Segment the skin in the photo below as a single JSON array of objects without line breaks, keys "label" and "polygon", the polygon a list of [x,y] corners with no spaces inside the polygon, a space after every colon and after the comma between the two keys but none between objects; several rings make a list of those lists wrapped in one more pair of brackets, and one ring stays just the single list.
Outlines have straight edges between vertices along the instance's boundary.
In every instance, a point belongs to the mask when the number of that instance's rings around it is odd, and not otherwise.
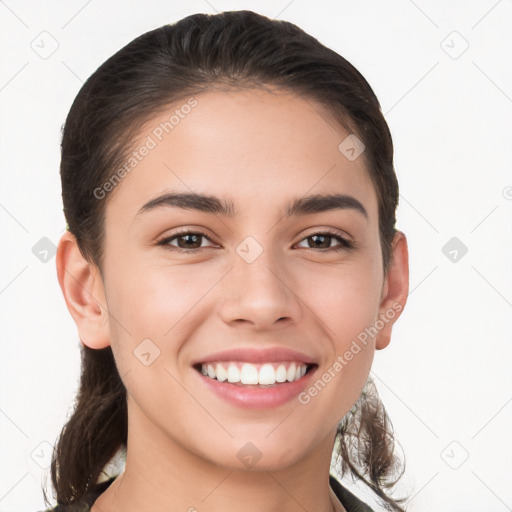
[{"label": "skin", "polygon": [[[273,512],[345,510],[330,490],[328,479],[336,426],[357,400],[368,377],[375,351],[387,347],[398,312],[307,405],[294,400],[274,409],[248,411],[229,404],[207,389],[190,364],[199,358],[227,348],[283,346],[313,355],[319,366],[316,375],[320,378],[361,332],[397,303],[403,310],[408,292],[408,257],[406,236],[398,231],[393,242],[393,260],[384,277],[378,227],[377,197],[365,166],[364,155],[351,162],[337,149],[349,132],[334,123],[318,105],[289,93],[255,89],[227,92],[214,91],[195,96],[199,104],[110,193],[106,210],[105,260],[102,272],[82,258],[72,234],[66,232],[60,240],[57,256],[58,277],[69,311],[76,322],[82,342],[93,350],[111,346],[128,395],[128,452],[125,472],[96,500],[92,512],[156,510],[177,510]],[[164,192],[201,192],[232,200],[238,213],[231,217],[165,206],[137,216],[142,205]],[[341,209],[283,219],[284,207],[290,200],[308,195],[336,192],[351,195],[360,201],[368,213],[368,219],[355,209]],[[186,226],[213,239],[199,238],[202,252],[180,253],[154,243]],[[316,247],[309,237],[330,228],[356,244],[356,249],[324,252],[341,244],[335,237]],[[132,352],[147,337],[160,349],[160,356],[147,367]],[[250,265],[236,253],[237,246],[251,235],[264,250]],[[236,454],[248,442],[254,443],[262,457],[253,468],[245,467]],[[138,148],[154,128],[177,108],[173,105],[166,114],[155,117],[141,131]],[[178,249],[179,238],[171,243]]]}]

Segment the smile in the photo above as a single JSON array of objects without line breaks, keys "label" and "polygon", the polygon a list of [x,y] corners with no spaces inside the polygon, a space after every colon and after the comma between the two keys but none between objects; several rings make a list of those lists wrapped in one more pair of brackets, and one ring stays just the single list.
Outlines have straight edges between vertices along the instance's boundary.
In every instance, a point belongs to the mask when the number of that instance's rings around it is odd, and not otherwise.
[{"label": "smile", "polygon": [[196,365],[196,369],[200,368],[203,375],[220,382],[227,382],[238,385],[267,386],[281,383],[297,381],[304,376],[310,367],[315,366],[296,361],[288,361],[258,364],[238,361],[220,361],[218,362],[212,362]]}]

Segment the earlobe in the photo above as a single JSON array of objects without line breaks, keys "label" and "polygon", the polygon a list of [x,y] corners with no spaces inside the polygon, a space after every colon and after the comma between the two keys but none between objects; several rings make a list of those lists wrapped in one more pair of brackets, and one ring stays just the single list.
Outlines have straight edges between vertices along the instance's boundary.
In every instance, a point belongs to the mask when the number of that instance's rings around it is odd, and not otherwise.
[{"label": "earlobe", "polygon": [[391,260],[387,275],[385,278],[379,311],[379,317],[382,327],[379,331],[376,337],[376,349],[380,350],[388,346],[390,342],[392,327],[394,323],[400,316],[405,306],[409,290],[409,273],[407,240],[405,235],[402,231],[397,231],[392,242],[392,249]]},{"label": "earlobe", "polygon": [[57,276],[67,307],[77,326],[82,343],[93,349],[101,349],[110,345],[109,326],[109,318],[101,275],[98,268],[83,257],[78,246],[76,239],[72,233],[66,231],[59,241],[56,257]]}]

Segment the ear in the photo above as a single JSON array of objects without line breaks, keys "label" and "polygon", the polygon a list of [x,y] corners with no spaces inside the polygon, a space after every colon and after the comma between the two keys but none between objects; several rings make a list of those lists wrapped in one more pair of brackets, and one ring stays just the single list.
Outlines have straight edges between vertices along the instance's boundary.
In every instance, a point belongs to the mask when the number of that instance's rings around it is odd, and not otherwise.
[{"label": "ear", "polygon": [[98,268],[84,258],[78,246],[75,236],[67,230],[59,242],[56,256],[57,274],[59,283],[68,309],[78,328],[80,338],[83,344],[93,349],[101,349],[110,345],[109,317],[106,302],[102,278]]},{"label": "ear", "polygon": [[407,240],[405,235],[402,231],[397,231],[392,242],[392,247],[391,260],[387,275],[384,280],[378,319],[384,324],[376,336],[376,349],[380,350],[388,346],[391,338],[392,327],[401,314],[405,306],[409,290],[409,273]]}]

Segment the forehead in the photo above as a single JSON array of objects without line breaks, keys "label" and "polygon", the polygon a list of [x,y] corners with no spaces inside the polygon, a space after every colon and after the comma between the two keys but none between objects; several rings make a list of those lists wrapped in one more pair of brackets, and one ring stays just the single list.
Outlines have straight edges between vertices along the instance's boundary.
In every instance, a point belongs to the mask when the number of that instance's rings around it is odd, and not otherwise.
[{"label": "forehead", "polygon": [[145,123],[133,145],[134,153],[129,157],[131,161],[108,201],[107,216],[119,215],[126,220],[134,217],[144,203],[165,191],[184,192],[198,192],[231,199],[238,206],[243,206],[248,199],[261,205],[282,205],[283,200],[311,194],[342,193],[353,195],[363,202],[370,216],[377,215],[376,195],[367,171],[364,153],[356,160],[349,160],[338,146],[350,135],[347,130],[334,121],[318,103],[288,92],[250,89],[246,90],[211,91],[192,96],[174,104]]}]

